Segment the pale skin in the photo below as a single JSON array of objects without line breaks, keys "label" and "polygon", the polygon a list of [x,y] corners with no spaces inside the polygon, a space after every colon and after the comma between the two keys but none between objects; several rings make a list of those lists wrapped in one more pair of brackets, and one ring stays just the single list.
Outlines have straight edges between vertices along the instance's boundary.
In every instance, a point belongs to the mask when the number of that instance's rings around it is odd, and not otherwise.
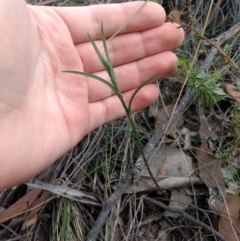
[{"label": "pale skin", "polygon": [[[129,3],[86,7],[62,8],[40,7],[27,5],[24,0],[10,1],[0,0],[0,50],[1,54],[0,63],[0,191],[28,180],[36,175],[50,165],[74,146],[89,132],[109,121],[122,117],[125,113],[120,102],[107,86],[95,80],[76,75],[60,72],[64,70],[75,70],[84,71],[109,79],[92,47],[87,36],[88,32],[101,48],[100,33],[100,24],[103,23],[106,37],[109,38],[144,2],[133,2]],[[121,35],[114,38],[108,45],[110,55],[121,90],[127,103],[135,89],[145,80],[160,71],[162,79],[176,71],[177,57],[170,51],[182,43],[184,36],[182,29],[171,23],[165,23],[165,13],[161,6],[155,3],[148,3],[135,19],[122,31]],[[153,84],[148,84],[138,93],[133,102],[132,111],[137,111],[143,109],[157,100],[159,93],[158,87]]]}]

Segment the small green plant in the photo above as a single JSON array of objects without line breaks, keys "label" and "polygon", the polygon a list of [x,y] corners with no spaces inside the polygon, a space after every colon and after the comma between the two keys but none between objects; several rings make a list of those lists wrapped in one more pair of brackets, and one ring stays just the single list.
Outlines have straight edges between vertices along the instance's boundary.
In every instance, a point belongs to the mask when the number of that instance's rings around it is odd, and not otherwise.
[{"label": "small green plant", "polygon": [[[63,72],[81,75],[95,79],[103,83],[109,87],[116,95],[119,99],[124,109],[129,120],[132,129],[127,132],[134,138],[137,147],[142,157],[150,175],[156,186],[160,189],[155,179],[152,174],[147,162],[140,140],[131,110],[132,103],[134,98],[140,89],[157,77],[161,74],[159,73],[156,74],[142,83],[134,92],[130,99],[128,106],[125,102],[122,94],[118,86],[118,81],[115,74],[109,55],[107,47],[107,41],[105,38],[103,26],[101,23],[101,35],[103,44],[104,52],[106,57],[103,56],[93,40],[89,34],[88,36],[101,62],[104,67],[110,78],[110,82],[98,76],[89,73],[78,71],[69,70]],[[191,61],[186,59],[185,57],[181,57],[179,61],[180,73],[188,77],[187,86],[194,90],[196,98],[201,99],[201,103],[211,109],[217,102],[225,98],[225,95],[218,94],[217,92],[221,85],[217,81],[221,74],[216,71],[203,77],[200,77],[199,72],[195,67],[195,69],[191,68]],[[189,69],[194,69],[190,72],[189,74]]]},{"label": "small green plant", "polygon": [[98,48],[93,40],[89,34],[88,35],[89,38],[93,46],[95,51],[109,76],[111,81],[111,83],[104,79],[98,76],[89,73],[78,71],[73,71],[71,70],[67,71],[63,71],[63,72],[76,74],[81,75],[95,79],[103,83],[109,87],[116,95],[119,99],[126,113],[127,117],[128,118],[132,129],[129,132],[136,142],[136,145],[143,159],[149,173],[156,186],[160,189],[157,182],[154,177],[150,169],[146,159],[145,154],[141,145],[140,138],[138,134],[137,130],[131,110],[132,103],[134,98],[141,88],[148,84],[149,83],[154,79],[162,73],[158,73],[148,79],[141,84],[134,92],[131,97],[128,106],[125,102],[122,94],[118,86],[118,81],[114,72],[114,71],[109,55],[107,47],[107,42],[105,38],[103,25],[101,23],[101,36],[103,44],[104,51],[106,58],[106,60],[104,57],[100,52]]},{"label": "small green plant", "polygon": [[213,107],[217,102],[226,98],[226,95],[223,94],[219,94],[218,92],[221,86],[218,80],[221,77],[221,73],[220,73],[216,71],[212,72],[213,73],[206,74],[202,77],[200,77],[200,71],[199,71],[195,68],[189,73],[191,62],[190,60],[187,60],[184,56],[179,59],[178,63],[179,67],[179,71],[180,75],[187,76],[188,76],[187,85],[190,88],[195,92],[196,99],[200,99],[204,106],[209,107],[207,108],[212,109]]},{"label": "small green plant", "polygon": [[57,216],[55,225],[55,229],[53,231],[53,237],[56,237],[56,240],[62,241],[71,240],[73,241],[78,240],[83,240],[84,238],[83,232],[85,224],[84,223],[83,219],[80,214],[76,203],[65,198],[61,198],[57,200],[58,202]]}]

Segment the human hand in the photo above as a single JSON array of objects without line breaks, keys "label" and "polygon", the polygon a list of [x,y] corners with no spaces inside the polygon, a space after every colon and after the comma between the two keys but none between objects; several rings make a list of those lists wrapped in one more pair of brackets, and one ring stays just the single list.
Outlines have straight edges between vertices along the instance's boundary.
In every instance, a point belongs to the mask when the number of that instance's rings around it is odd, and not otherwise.
[{"label": "human hand", "polygon": [[[27,5],[24,0],[12,1],[1,1],[0,18],[1,37],[0,42],[1,59],[0,65],[0,190],[7,188],[25,181],[34,176],[51,164],[75,145],[89,132],[105,123],[126,115],[119,100],[109,88],[100,82],[77,75],[61,72],[65,70],[76,70],[88,72],[109,80],[107,75],[87,37],[88,32],[98,46],[102,46],[100,35],[100,24],[103,23],[106,37],[111,37],[127,19],[131,17],[144,2],[135,2],[119,4],[64,8],[39,7]],[[145,80],[158,72],[162,73],[161,78],[173,73],[176,68],[176,57],[170,50],[181,44],[183,40],[183,31],[174,24],[165,23],[165,12],[159,4],[149,2],[143,9],[121,33],[108,43],[108,48],[119,84],[121,90],[127,103],[135,89]],[[137,111],[146,107],[157,100],[159,92],[157,86],[148,83],[136,96],[132,105],[132,111]]]}]

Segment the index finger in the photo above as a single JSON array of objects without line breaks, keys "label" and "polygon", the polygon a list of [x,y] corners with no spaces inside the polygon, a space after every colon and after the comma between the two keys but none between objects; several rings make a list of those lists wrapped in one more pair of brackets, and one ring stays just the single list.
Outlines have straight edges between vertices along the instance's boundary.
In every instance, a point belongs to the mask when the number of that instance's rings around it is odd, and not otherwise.
[{"label": "index finger", "polygon": [[[116,4],[95,5],[84,7],[57,7],[53,8],[56,12],[63,20],[67,26],[69,30],[73,40],[74,44],[82,43],[89,40],[87,34],[87,33],[95,40],[101,39],[100,26],[103,22],[105,37],[107,38],[111,37],[126,21],[132,17],[135,13],[146,2],[126,2],[128,3]],[[153,2],[148,2],[132,21],[121,31],[121,33],[136,32],[142,31],[160,26],[164,23],[166,16],[164,9],[158,4]]]}]

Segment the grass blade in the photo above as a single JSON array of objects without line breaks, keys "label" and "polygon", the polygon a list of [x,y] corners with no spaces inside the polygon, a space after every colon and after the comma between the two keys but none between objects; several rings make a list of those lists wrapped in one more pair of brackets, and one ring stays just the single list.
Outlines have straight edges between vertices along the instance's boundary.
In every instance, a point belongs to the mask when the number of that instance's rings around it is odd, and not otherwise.
[{"label": "grass blade", "polygon": [[94,49],[98,56],[104,67],[110,76],[109,68],[109,64],[108,63],[104,58],[100,52],[98,48],[90,35],[88,34],[89,39],[94,48]]}]

